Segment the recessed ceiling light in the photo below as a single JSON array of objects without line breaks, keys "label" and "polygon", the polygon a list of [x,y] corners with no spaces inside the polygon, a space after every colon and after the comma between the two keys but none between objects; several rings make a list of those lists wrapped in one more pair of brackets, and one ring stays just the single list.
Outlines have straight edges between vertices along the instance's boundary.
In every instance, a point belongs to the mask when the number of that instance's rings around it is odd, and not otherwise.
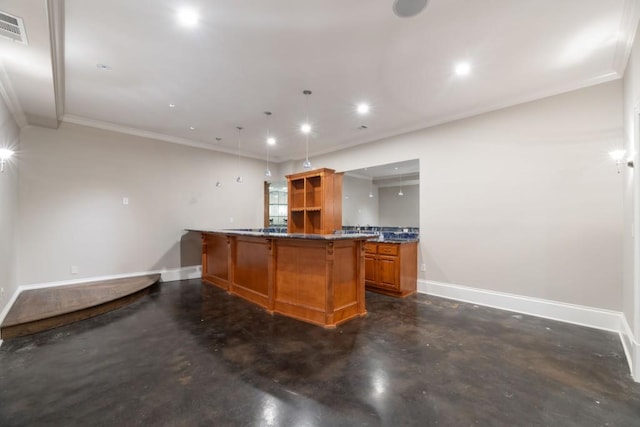
[{"label": "recessed ceiling light", "polygon": [[189,129],[193,131],[193,130],[197,129],[193,126],[190,126]]},{"label": "recessed ceiling light", "polygon": [[399,17],[404,18],[416,16],[418,14],[426,7],[428,0],[395,0],[393,6],[393,12]]},{"label": "recessed ceiling light", "polygon": [[361,104],[358,104],[356,109],[359,114],[367,114],[370,110],[370,108],[368,104],[364,103],[359,103]]},{"label": "recessed ceiling light", "polygon": [[198,24],[199,18],[198,13],[194,9],[188,8],[183,8],[178,11],[178,21],[183,25],[187,27],[194,27]]},{"label": "recessed ceiling light", "polygon": [[108,71],[112,69],[112,67],[106,64],[98,63],[100,64],[96,64],[96,66],[98,69]]},{"label": "recessed ceiling light", "polygon": [[172,103],[170,103],[169,106],[170,108],[174,108],[176,105]]},{"label": "recessed ceiling light", "polygon": [[456,75],[460,76],[464,76],[469,74],[471,69],[470,63],[466,62],[461,62],[457,64],[456,63],[455,70]]},{"label": "recessed ceiling light", "polygon": [[271,137],[267,138],[267,144],[270,145],[275,145],[276,143],[276,139],[274,137]]},{"label": "recessed ceiling light", "polygon": [[310,124],[306,123],[305,122],[302,126],[301,124],[301,129],[300,127],[302,133],[307,134],[311,132],[311,128]]}]

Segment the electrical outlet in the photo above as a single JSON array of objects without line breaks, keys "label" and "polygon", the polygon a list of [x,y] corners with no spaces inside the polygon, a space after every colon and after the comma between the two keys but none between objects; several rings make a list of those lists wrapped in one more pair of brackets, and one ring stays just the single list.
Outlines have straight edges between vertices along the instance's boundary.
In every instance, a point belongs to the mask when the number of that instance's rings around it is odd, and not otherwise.
[{"label": "electrical outlet", "polygon": [[78,266],[71,266],[71,274],[78,274],[79,272]]},{"label": "electrical outlet", "polygon": [[123,197],[122,200],[122,204],[124,205],[128,205],[129,203],[129,198],[127,197]]},{"label": "electrical outlet", "polygon": [[425,272],[426,270],[426,264],[420,264],[420,271]]},{"label": "electrical outlet", "polygon": [[230,223],[233,223],[234,222],[234,218],[232,217],[230,217],[229,220]]}]

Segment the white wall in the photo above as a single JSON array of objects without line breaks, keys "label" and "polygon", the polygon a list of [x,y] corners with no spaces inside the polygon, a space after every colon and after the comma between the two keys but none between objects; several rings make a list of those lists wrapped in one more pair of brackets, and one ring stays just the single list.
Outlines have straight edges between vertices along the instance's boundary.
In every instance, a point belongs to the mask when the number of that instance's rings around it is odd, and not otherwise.
[{"label": "white wall", "polygon": [[[342,225],[347,226],[363,226],[370,225],[372,226],[379,225],[379,198],[377,186],[373,185],[370,179],[363,179],[347,175],[343,178],[343,203],[342,207],[343,217]],[[369,196],[370,190],[375,197],[370,198]]]},{"label": "white wall", "polygon": [[640,150],[640,27],[639,27],[624,76],[624,114],[625,148],[633,157],[635,168],[622,167],[624,184],[624,225],[623,229],[624,243],[624,275],[623,298],[623,312],[632,333],[628,338],[627,346],[633,350],[631,356],[634,360],[633,367],[635,378],[640,381],[640,238],[640,169],[640,160],[638,154]]},{"label": "white wall", "polygon": [[399,196],[400,187],[381,187],[379,190],[379,217],[381,226],[410,227],[419,227],[420,220],[419,215],[419,204],[420,200],[419,185],[402,185],[403,196]]},{"label": "white wall", "polygon": [[[184,228],[220,228],[261,227],[263,220],[263,162],[243,158],[239,165],[236,156],[64,123],[58,130],[35,127],[23,128],[21,136],[20,202],[20,231],[18,278],[21,285],[165,269],[200,264],[200,238],[194,233],[184,236]],[[234,180],[239,170],[245,182],[237,185]],[[78,266],[79,274],[71,275],[71,266]],[[218,179],[224,184],[220,189],[214,185]],[[129,197],[129,205],[123,205],[123,197]]]},{"label": "white wall", "polygon": [[[19,149],[19,129],[2,97],[0,97],[0,148],[9,148],[17,152],[5,166],[5,172],[0,174],[0,297],[0,313],[3,313],[11,297],[17,289],[17,283],[16,266],[17,260],[15,248],[17,236],[16,227],[18,216],[18,171],[20,154]],[[5,316],[0,315],[0,320]]]},{"label": "white wall", "polygon": [[[420,275],[424,279],[619,311],[622,307],[622,176],[618,175],[607,154],[611,147],[622,144],[622,82],[619,80],[348,149],[311,158],[315,167],[329,167],[339,171],[420,158],[420,263],[426,263],[427,272]],[[301,160],[283,166],[282,171],[301,171]]]}]

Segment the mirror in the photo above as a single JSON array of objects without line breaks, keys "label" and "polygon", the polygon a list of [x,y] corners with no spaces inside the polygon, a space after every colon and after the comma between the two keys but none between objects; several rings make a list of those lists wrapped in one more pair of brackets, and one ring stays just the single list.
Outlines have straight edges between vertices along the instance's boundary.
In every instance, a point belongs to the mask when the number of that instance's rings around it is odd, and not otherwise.
[{"label": "mirror", "polygon": [[343,226],[415,227],[419,227],[419,159],[400,162],[344,172],[343,184]]}]

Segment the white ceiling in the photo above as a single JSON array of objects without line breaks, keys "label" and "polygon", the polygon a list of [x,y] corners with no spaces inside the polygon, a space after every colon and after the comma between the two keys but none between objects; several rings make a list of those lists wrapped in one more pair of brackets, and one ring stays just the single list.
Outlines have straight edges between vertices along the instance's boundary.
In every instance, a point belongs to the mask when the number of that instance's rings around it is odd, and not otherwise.
[{"label": "white ceiling", "polygon": [[373,166],[361,169],[346,171],[345,174],[360,179],[382,179],[400,177],[414,177],[419,174],[419,160],[416,159],[405,161]]},{"label": "white ceiling", "polygon": [[[270,153],[274,162],[305,157],[305,139],[298,129],[305,117],[304,89],[312,90],[308,112],[315,131],[309,142],[311,156],[622,77],[638,20],[639,0],[430,0],[426,9],[414,18],[399,18],[392,13],[392,0],[239,0],[229,1],[183,0],[0,0],[0,10],[23,17],[29,40],[28,47],[0,38],[0,90],[21,125],[28,123],[56,127],[58,119],[234,153],[237,149],[237,126],[242,125],[241,152],[248,157],[265,158],[266,110],[273,112],[270,128],[279,141]],[[201,20],[195,29],[178,25],[175,12],[184,5],[198,10]],[[460,78],[452,71],[457,61],[470,61],[472,74]],[[356,102],[369,101],[373,110],[365,117],[353,112]],[[111,71],[97,69],[98,63],[110,65]]]}]

